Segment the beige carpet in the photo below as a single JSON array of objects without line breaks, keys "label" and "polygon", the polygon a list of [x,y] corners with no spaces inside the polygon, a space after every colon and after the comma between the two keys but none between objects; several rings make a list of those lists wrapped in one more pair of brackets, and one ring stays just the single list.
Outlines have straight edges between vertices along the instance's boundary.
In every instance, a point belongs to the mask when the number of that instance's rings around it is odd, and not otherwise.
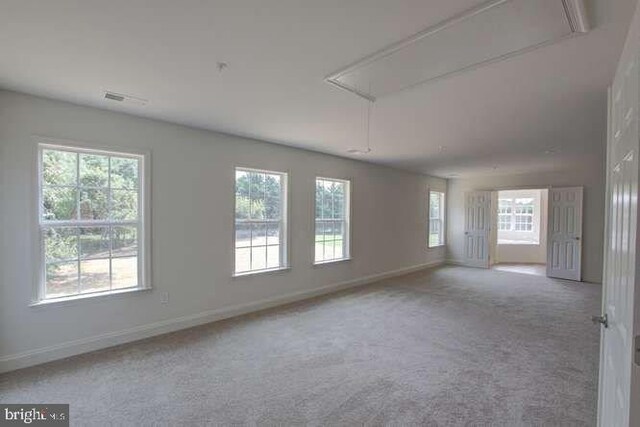
[{"label": "beige carpet", "polygon": [[589,322],[589,316],[600,311],[600,285],[550,280],[544,277],[446,266],[293,305],[6,374],[0,377],[0,402],[71,403],[72,425],[198,425],[211,424],[350,425],[415,424],[439,426],[476,425],[595,425],[599,329]]}]

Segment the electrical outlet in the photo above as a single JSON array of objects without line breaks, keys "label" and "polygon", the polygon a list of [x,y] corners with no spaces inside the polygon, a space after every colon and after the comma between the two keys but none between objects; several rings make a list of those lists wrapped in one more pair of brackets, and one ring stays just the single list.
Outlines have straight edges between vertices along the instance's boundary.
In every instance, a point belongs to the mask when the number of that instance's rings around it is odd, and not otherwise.
[{"label": "electrical outlet", "polygon": [[162,292],[161,297],[161,301],[159,301],[163,304],[168,304],[169,302],[169,292]]}]

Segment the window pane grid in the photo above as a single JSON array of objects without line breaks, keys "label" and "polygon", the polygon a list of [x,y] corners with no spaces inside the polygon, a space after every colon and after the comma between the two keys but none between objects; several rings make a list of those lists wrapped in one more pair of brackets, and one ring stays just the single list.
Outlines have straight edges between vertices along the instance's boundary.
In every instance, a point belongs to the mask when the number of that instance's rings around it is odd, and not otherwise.
[{"label": "window pane grid", "polygon": [[498,229],[500,230],[507,231],[511,230],[511,206],[504,206],[504,202],[502,198],[500,201],[498,213]]},{"label": "window pane grid", "polygon": [[428,247],[435,247],[444,245],[444,199],[445,195],[443,192],[429,191],[429,204],[428,211],[429,215],[428,222]]},{"label": "window pane grid", "polygon": [[316,262],[334,261],[348,258],[347,242],[348,222],[348,182],[323,178],[316,178],[315,236],[314,241],[315,258]]},{"label": "window pane grid", "polygon": [[535,217],[540,214],[535,210],[539,209],[540,199],[539,195],[522,194],[509,197],[499,197],[498,210],[498,244],[538,244],[539,240],[538,219]]},{"label": "window pane grid", "polygon": [[498,229],[501,231],[516,231],[529,232],[533,231],[533,222],[534,210],[533,199],[521,199],[504,198],[499,199],[498,218]]},{"label": "window pane grid", "polygon": [[250,170],[236,168],[236,177],[235,233],[235,263],[234,272],[243,273],[280,268],[284,265],[285,259],[283,252],[284,225],[283,214],[285,174]]},{"label": "window pane grid", "polygon": [[[114,291],[114,277],[118,276],[118,290],[139,286],[139,259],[138,238],[143,225],[139,214],[141,203],[139,190],[140,158],[113,155],[103,152],[97,153],[82,151],[75,152],[44,147],[41,151],[41,180],[42,184],[40,226],[45,264],[42,297],[46,299]],[[120,186],[130,188],[127,203],[116,206],[113,201],[112,183],[114,175],[120,178]],[[58,190],[66,190],[72,198],[55,197]],[[118,253],[114,253],[114,241],[122,236],[129,236],[119,242]],[[116,218],[118,209],[127,210],[126,218]],[[121,170],[115,171],[111,162],[115,159]]]},{"label": "window pane grid", "polygon": [[[72,263],[76,264],[75,292],[71,293],[71,287],[67,286],[63,290],[59,290],[60,296],[66,296],[74,294],[84,294],[88,293],[110,291],[114,289],[113,284],[114,271],[113,270],[113,260],[135,260],[135,264],[137,264],[138,253],[137,244],[137,227],[126,227],[135,230],[136,238],[130,239],[129,246],[135,245],[135,248],[129,248],[129,253],[119,254],[114,254],[114,242],[117,238],[115,228],[124,228],[120,226],[108,227],[106,243],[108,244],[105,254],[99,255],[83,255],[86,251],[82,244],[81,229],[87,227],[64,227],[75,232],[76,256],[58,260],[46,262],[47,272],[51,271],[52,268],[57,268]],[[120,289],[131,287],[136,287],[138,283],[137,276],[137,266],[135,265],[129,265],[124,273],[131,282],[127,285],[117,287]],[[90,273],[96,277],[92,280],[97,283],[87,291],[82,289],[82,285],[90,280],[86,278],[83,281],[83,273]],[[105,261],[109,271],[103,271],[102,276],[106,276],[101,279],[100,272],[93,271],[99,261]]]},{"label": "window pane grid", "polygon": [[[103,221],[107,222],[137,218],[137,210],[139,203],[138,177],[139,173],[135,170],[135,178],[129,180],[133,183],[130,189],[112,188],[112,159],[116,157],[105,154],[93,155],[74,153],[75,159],[75,171],[72,183],[69,177],[66,178],[66,183],[62,185],[50,183],[52,178],[47,179],[45,170],[42,186],[42,205],[41,224],[65,221],[73,222],[78,220],[91,221]],[[81,170],[80,156],[104,158],[107,166],[103,173],[106,177],[93,179],[102,180],[106,185],[99,186],[82,184],[81,180],[87,176],[92,177],[87,170]],[[89,213],[93,213],[94,204],[98,204],[100,197],[95,197],[101,193],[104,195],[104,205],[100,206],[104,212],[97,212],[105,218],[87,218],[83,216],[83,203],[90,208]],[[64,218],[50,218],[46,213],[48,204],[64,211],[68,207],[70,201],[76,207]],[[128,204],[114,205],[114,190],[118,194],[129,196]],[[73,199],[62,200],[54,195],[62,190],[73,194]],[[135,164],[135,168],[139,169],[139,159],[123,157],[117,157],[118,161],[126,161]],[[50,153],[65,153],[70,156],[71,152],[53,149],[43,149],[43,158]],[[118,209],[129,210],[125,215],[130,218],[115,217]]]}]

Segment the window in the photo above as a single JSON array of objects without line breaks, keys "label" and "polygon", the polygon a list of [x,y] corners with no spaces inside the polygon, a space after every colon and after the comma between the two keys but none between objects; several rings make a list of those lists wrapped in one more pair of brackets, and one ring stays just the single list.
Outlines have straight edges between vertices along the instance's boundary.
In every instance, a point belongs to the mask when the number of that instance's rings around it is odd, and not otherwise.
[{"label": "window", "polygon": [[287,174],[283,173],[248,169],[236,168],[235,183],[235,275],[240,275],[286,268],[287,264],[286,240],[287,228],[286,224],[287,212]]},{"label": "window", "polygon": [[39,148],[39,220],[43,267],[38,295],[38,300],[52,300],[65,297],[94,295],[146,287],[144,278],[145,268],[144,245],[146,233],[144,217],[147,210],[143,204],[144,156],[41,144]]},{"label": "window", "polygon": [[509,190],[498,192],[498,244],[540,244],[540,228],[541,222],[540,217],[542,194],[543,190]]},{"label": "window", "polygon": [[499,199],[498,218],[498,229],[504,231],[510,231],[512,227],[512,199]]},{"label": "window", "polygon": [[315,263],[322,263],[349,259],[350,255],[349,229],[350,203],[350,181],[317,177],[316,182],[315,223]]},{"label": "window", "polygon": [[444,226],[445,192],[429,191],[429,216],[428,223],[429,232],[428,241],[428,247],[436,247],[444,245]]},{"label": "window", "polygon": [[529,232],[533,230],[533,213],[534,207],[533,202],[533,198],[517,198],[514,202],[514,211],[515,227],[515,231],[529,231]]}]

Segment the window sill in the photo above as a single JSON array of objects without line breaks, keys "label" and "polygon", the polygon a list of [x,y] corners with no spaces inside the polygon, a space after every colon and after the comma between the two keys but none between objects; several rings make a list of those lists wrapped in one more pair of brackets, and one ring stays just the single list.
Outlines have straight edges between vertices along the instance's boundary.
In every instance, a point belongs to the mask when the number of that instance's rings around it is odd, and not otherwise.
[{"label": "window sill", "polygon": [[353,259],[350,257],[346,258],[344,258],[332,260],[330,260],[315,262],[312,264],[314,267],[318,267],[322,266],[327,265],[351,261]]},{"label": "window sill", "polygon": [[427,249],[436,249],[443,248],[447,245],[443,243],[443,244],[438,245],[434,246],[427,246]]},{"label": "window sill", "polygon": [[262,270],[250,271],[232,274],[232,278],[239,278],[258,275],[265,274],[270,274],[288,271],[291,270],[291,267],[277,267],[279,268],[264,269]]},{"label": "window sill", "polygon": [[75,302],[92,300],[97,299],[101,299],[105,297],[109,297],[140,292],[152,290],[151,286],[143,288],[129,288],[115,291],[101,292],[63,297],[48,299],[33,302],[28,306],[33,307],[38,307],[56,305],[62,305]]},{"label": "window sill", "polygon": [[516,242],[502,243],[498,242],[497,245],[500,246],[540,246],[540,243],[526,242]]}]

